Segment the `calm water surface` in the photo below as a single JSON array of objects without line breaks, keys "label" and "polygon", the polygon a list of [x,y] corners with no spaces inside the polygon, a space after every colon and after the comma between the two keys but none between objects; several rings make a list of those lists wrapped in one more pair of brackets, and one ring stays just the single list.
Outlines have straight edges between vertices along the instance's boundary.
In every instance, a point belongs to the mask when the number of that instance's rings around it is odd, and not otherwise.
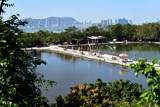
[{"label": "calm water surface", "polygon": [[[108,63],[104,63],[92,60],[86,59],[78,58],[74,56],[70,56],[57,53],[41,52],[40,51],[39,56],[40,57],[47,62],[47,65],[42,65],[37,68],[37,72],[44,74],[45,78],[53,80],[57,82],[57,85],[52,87],[48,92],[44,91],[43,90],[43,94],[49,98],[50,102],[53,102],[55,97],[59,95],[63,96],[70,92],[70,87],[72,87],[76,85],[76,84],[83,83],[93,83],[98,79],[96,78],[101,78],[103,82],[112,82],[116,80],[122,79],[127,80],[127,79],[133,81],[131,82],[136,82],[142,84],[146,89],[147,85],[146,82],[146,78],[142,75],[137,78],[132,70],[127,68],[123,68],[122,66],[116,66]],[[160,59],[160,45],[142,44],[133,44],[135,45],[130,44],[126,45],[122,44],[118,44],[116,45],[110,45],[110,48],[111,47],[115,46],[116,48],[114,52],[114,54],[119,54],[125,52],[130,56],[128,57],[132,59],[135,53],[137,57],[143,57],[148,59],[151,60],[156,57]],[[96,51],[100,49],[102,53],[111,53],[112,51],[106,46],[95,46],[91,48]],[[120,70],[125,70],[126,72],[121,73]],[[88,47],[83,47],[84,50],[87,50]]]},{"label": "calm water surface", "polygon": [[[95,61],[91,61],[84,59],[83,61],[77,60],[73,62],[74,61],[66,61],[60,58],[56,58],[58,57],[54,54],[48,55],[48,53],[42,53],[42,58],[45,60],[47,60],[47,65],[45,66],[39,66],[37,70],[39,72],[43,74],[44,74],[46,79],[51,79],[57,82],[58,84],[50,89],[50,91],[46,92],[44,90],[44,95],[48,97],[51,100],[49,101],[53,101],[55,96],[68,94],[70,87],[72,87],[79,83],[91,83],[95,82],[97,78],[100,78],[105,82],[113,81],[117,79],[130,79],[134,82],[139,82],[137,83],[145,84],[145,79],[143,76],[139,78],[136,78],[131,70],[117,66],[113,66],[110,64],[104,63],[100,63],[100,64]],[[121,75],[118,71],[122,69],[126,69],[128,71],[125,75]]]},{"label": "calm water surface", "polygon": [[[92,50],[97,51],[101,50],[100,51],[101,53],[105,53],[112,54],[112,49],[111,51],[110,46],[113,50],[113,47],[115,47],[114,52],[115,55],[118,55],[125,52],[128,54],[130,59],[134,59],[136,55],[136,58],[145,58],[149,60],[150,61],[154,59],[155,58],[156,58],[160,59],[160,44],[111,44],[107,46],[106,45],[96,46],[92,46]],[[87,50],[87,47],[84,47],[85,50]]]}]

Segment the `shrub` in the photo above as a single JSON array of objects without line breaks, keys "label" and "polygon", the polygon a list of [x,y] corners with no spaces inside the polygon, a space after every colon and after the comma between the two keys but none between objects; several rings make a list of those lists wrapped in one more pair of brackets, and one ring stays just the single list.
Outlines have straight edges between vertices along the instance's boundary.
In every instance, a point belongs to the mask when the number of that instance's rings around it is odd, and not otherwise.
[{"label": "shrub", "polygon": [[143,86],[136,83],[131,83],[131,81],[129,80],[123,81],[122,79],[118,81],[119,80],[114,81],[113,83],[111,82],[106,83],[101,80],[102,79],[97,79],[95,83],[91,83],[87,84],[85,83],[79,84],[70,89],[70,93],[68,94],[67,94],[63,99],[62,96],[56,97],[56,103],[55,103],[51,106],[56,107],[109,107],[113,106],[118,107],[122,106],[134,107],[138,100],[139,100],[139,96],[144,92],[144,89],[141,87]]}]

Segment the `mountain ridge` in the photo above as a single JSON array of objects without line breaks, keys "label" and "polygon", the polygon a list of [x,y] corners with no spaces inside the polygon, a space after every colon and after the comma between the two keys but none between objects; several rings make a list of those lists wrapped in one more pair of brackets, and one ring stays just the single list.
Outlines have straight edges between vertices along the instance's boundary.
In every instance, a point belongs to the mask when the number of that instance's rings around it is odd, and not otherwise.
[{"label": "mountain ridge", "polygon": [[29,23],[24,26],[33,27],[40,27],[38,28],[43,27],[67,27],[74,26],[78,24],[82,24],[82,23],[71,17],[57,17],[51,16],[53,17],[42,18],[40,19],[36,18],[38,19],[34,18],[25,18],[21,19],[23,22],[25,20]]}]

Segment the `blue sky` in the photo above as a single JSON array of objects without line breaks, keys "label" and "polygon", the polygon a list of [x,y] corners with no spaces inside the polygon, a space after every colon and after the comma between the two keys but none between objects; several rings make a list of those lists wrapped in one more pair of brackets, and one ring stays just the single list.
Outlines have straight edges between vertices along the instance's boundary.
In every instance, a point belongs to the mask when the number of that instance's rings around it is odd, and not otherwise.
[{"label": "blue sky", "polygon": [[87,22],[91,21],[93,23],[101,22],[101,20],[110,19],[114,20],[120,18],[125,18],[133,21],[133,23],[153,22],[157,21],[157,17],[158,18],[160,19],[160,0],[9,0],[10,3],[14,3],[14,6],[10,8],[7,8],[6,11],[7,12],[4,16],[4,18],[8,18],[11,14],[20,14],[20,18],[29,18],[27,17],[34,18],[38,18],[38,19],[50,17],[54,16],[59,17],[72,17],[76,19],[78,21],[82,22],[86,21]]}]

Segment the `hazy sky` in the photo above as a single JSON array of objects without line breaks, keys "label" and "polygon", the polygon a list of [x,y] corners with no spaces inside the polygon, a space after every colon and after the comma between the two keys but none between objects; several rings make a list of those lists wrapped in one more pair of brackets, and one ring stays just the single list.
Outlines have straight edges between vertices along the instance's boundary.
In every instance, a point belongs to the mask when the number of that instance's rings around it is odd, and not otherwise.
[{"label": "hazy sky", "polygon": [[133,23],[152,22],[156,22],[159,17],[160,19],[160,0],[9,0],[10,3],[14,3],[14,7],[8,8],[6,10],[7,13],[3,17],[7,18],[12,14],[20,14],[20,18],[40,18],[38,19],[45,18],[54,16],[59,17],[72,17],[81,22],[87,21],[87,22],[91,21],[92,23],[96,22],[101,22],[101,20],[110,19],[114,20],[120,18],[125,18],[133,21]]}]

